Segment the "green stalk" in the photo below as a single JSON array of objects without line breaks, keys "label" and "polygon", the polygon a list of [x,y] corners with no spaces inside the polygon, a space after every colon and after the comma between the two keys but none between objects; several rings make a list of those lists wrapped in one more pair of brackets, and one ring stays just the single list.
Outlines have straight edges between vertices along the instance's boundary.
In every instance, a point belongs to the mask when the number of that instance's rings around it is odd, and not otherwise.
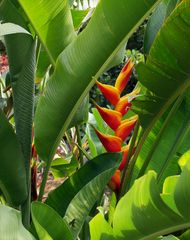
[{"label": "green stalk", "polygon": [[50,160],[45,168],[43,175],[42,184],[41,182],[40,190],[38,198],[38,201],[42,201],[42,200],[44,193],[45,188],[48,176],[49,170],[51,165],[51,161]]},{"label": "green stalk", "polygon": [[142,166],[138,175],[138,178],[144,175],[145,172],[148,166],[155,151],[159,142],[163,135],[170,122],[172,118],[176,113],[180,106],[184,98],[184,96],[180,96],[176,101],[163,124],[158,134],[156,139],[153,144],[152,147],[149,152]]},{"label": "green stalk", "polygon": [[89,160],[91,160],[92,159],[90,155],[82,148],[76,143],[75,144],[80,151],[82,151],[83,155]]},{"label": "green stalk", "polygon": [[78,125],[74,128],[76,129],[77,140],[79,148],[79,156],[80,166],[83,166],[84,165],[83,152],[81,149],[82,149],[82,143],[81,139],[79,126]]},{"label": "green stalk", "polygon": [[129,169],[130,169],[129,166],[131,165],[130,161],[129,161],[132,155],[136,140],[138,135],[139,127],[140,127],[139,120],[138,121],[136,124],[132,138],[130,145],[129,152],[126,160],[126,164],[123,171],[123,174],[121,182],[121,189],[119,194],[119,198],[120,198],[126,193],[128,181],[130,176],[128,175],[131,175]]}]

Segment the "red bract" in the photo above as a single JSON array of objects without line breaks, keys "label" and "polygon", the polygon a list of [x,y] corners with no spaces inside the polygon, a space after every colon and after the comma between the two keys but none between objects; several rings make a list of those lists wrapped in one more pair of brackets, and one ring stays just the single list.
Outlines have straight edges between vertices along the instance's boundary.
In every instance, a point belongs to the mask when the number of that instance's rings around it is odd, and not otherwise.
[{"label": "red bract", "polygon": [[104,121],[108,124],[108,126],[114,130],[116,130],[119,126],[121,124],[122,114],[119,112],[111,109],[103,108],[102,108],[98,105],[96,105],[96,107]]},{"label": "red bract", "polygon": [[122,97],[119,97],[126,86],[130,78],[134,64],[130,59],[124,67],[116,80],[115,86],[103,84],[97,81],[97,85],[107,100],[115,107],[113,110],[100,107],[100,106],[96,105],[96,107],[102,117],[109,127],[113,129],[115,133],[115,136],[109,135],[104,134],[99,131],[95,129],[97,135],[105,148],[109,152],[117,152],[122,151],[122,161],[119,168],[109,182],[109,186],[114,190],[118,191],[120,187],[121,179],[121,172],[124,168],[126,164],[127,159],[129,150],[129,145],[122,146],[126,139],[130,135],[133,130],[138,119],[138,116],[136,115],[130,118],[128,118],[122,121],[122,117],[125,115],[132,105],[131,101],[134,99],[139,92],[139,88],[130,93]]},{"label": "red bract", "polygon": [[130,78],[134,64],[130,59],[123,68],[118,77],[116,80],[115,86],[119,91],[121,95],[122,92],[125,88]]},{"label": "red bract", "polygon": [[120,96],[119,92],[117,88],[113,86],[100,83],[101,82],[96,81],[96,83],[98,87],[104,96],[111,104],[115,106],[118,102],[120,98]]},{"label": "red bract", "polygon": [[121,138],[120,138],[116,136],[108,135],[104,134],[99,131],[95,129],[97,135],[105,148],[108,152],[120,152],[121,150],[121,146],[122,142]]},{"label": "red bract", "polygon": [[115,174],[113,175],[109,183],[109,187],[113,190],[115,191],[119,191],[121,183],[121,172],[120,170],[116,170]]},{"label": "red bract", "polygon": [[134,128],[135,125],[138,119],[138,116],[136,115],[133,117],[122,121],[119,127],[116,129],[115,134],[116,136],[120,138],[124,141],[126,140],[126,139],[131,133]]}]

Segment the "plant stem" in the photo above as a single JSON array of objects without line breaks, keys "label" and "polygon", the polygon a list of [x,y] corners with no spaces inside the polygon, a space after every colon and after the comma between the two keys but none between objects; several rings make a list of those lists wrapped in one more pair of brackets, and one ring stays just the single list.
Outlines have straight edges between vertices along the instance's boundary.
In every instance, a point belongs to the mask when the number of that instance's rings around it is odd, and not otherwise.
[{"label": "plant stem", "polygon": [[42,201],[43,196],[47,180],[49,171],[51,165],[51,161],[49,161],[45,168],[43,175],[42,184],[41,182],[40,190],[38,198],[38,201]]},{"label": "plant stem", "polygon": [[176,101],[163,124],[158,134],[156,139],[153,144],[148,154],[138,175],[138,178],[144,175],[145,172],[148,166],[155,151],[158,145],[160,140],[164,133],[170,122],[170,121],[175,114],[179,107],[180,107],[182,100],[183,102],[184,96],[180,96]]},{"label": "plant stem", "polygon": [[75,144],[79,150],[81,150],[84,156],[89,160],[91,160],[92,159],[90,155],[82,148],[76,143]]},{"label": "plant stem", "polygon": [[81,139],[79,126],[78,125],[74,128],[76,129],[77,138],[78,146],[80,147],[79,150],[79,157],[80,165],[83,166],[84,165],[83,152],[81,149],[82,149],[82,143]]},{"label": "plant stem", "polygon": [[123,174],[121,182],[121,189],[119,194],[119,198],[120,198],[126,193],[128,178],[129,178],[128,174],[129,176],[129,169],[130,161],[129,161],[132,155],[136,140],[138,135],[139,127],[140,127],[139,120],[138,121],[136,124],[132,138],[130,145],[129,152],[126,160],[126,164],[123,171]]}]

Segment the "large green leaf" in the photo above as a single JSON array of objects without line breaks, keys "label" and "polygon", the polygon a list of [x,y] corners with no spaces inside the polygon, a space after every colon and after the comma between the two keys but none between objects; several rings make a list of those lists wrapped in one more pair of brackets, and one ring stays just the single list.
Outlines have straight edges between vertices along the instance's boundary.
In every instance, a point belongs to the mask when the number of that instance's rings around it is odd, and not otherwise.
[{"label": "large green leaf", "polygon": [[146,64],[139,64],[137,71],[138,72],[139,80],[148,90],[146,95],[136,100],[136,112],[139,113],[141,125],[145,128],[150,129],[155,122],[179,95],[183,94],[190,85],[190,72],[189,68],[190,60],[189,55],[190,21],[190,10],[187,6],[190,2],[189,0],[182,2],[170,16],[166,21],[157,36],[151,48]]},{"label": "large green leaf", "polygon": [[115,239],[113,235],[113,230],[111,226],[105,220],[101,213],[98,213],[90,222],[90,230],[91,240],[113,240]]},{"label": "large green leaf", "polygon": [[[138,157],[136,165],[137,169],[142,171],[142,167],[143,163],[147,161],[147,156],[149,159],[149,163],[145,163],[147,164],[146,170],[151,170],[149,169],[155,170],[159,175],[159,180],[161,185],[165,178],[170,175],[177,174],[179,171],[179,167],[177,163],[179,157],[185,153],[190,147],[189,141],[190,125],[190,90],[188,90],[185,95],[183,100],[176,110],[167,122],[165,116],[158,120],[154,127],[148,136]],[[159,136],[159,141],[157,141],[158,133],[159,135],[160,130],[165,122],[166,126],[162,131],[160,138]],[[150,157],[149,157],[150,151],[152,151]],[[153,146],[153,151],[151,150]]]},{"label": "large green leaf", "polygon": [[23,28],[18,25],[11,23],[0,23],[0,36],[2,36],[18,33],[20,33],[31,34]]},{"label": "large green leaf", "polygon": [[[16,132],[21,146],[25,161],[26,172],[27,176],[27,181],[29,181],[30,169],[31,148],[32,132],[33,112],[34,102],[33,104],[34,92],[34,83],[35,61],[35,43],[31,35],[25,34],[15,34],[13,35],[9,35],[5,37],[5,41],[8,55],[9,65],[10,71],[11,83],[13,90],[14,111],[14,115],[16,127]],[[9,1],[4,1],[0,7],[0,17],[5,21],[12,22],[21,26],[27,30],[27,25],[25,20],[15,6]]]},{"label": "large green leaf", "polygon": [[99,156],[89,161],[59,187],[51,193],[50,193],[46,203],[55,209],[61,216],[65,216],[66,221],[70,224],[73,233],[76,238],[83,224],[91,209],[95,203],[99,198],[105,186],[118,167],[121,159],[120,160],[121,155],[118,153],[107,153]]},{"label": "large green leaf", "polygon": [[16,240],[35,240],[35,238],[26,230],[22,224],[21,215],[22,214],[18,211],[12,208],[2,205],[0,205],[0,238],[2,239],[11,240],[15,239]]},{"label": "large green leaf", "polygon": [[31,150],[32,134],[32,130],[34,110],[34,78],[36,58],[36,44],[34,41],[29,49],[25,59],[25,63],[23,66],[19,76],[19,80],[12,82],[12,86],[14,94],[13,98],[14,102],[14,116],[16,127],[16,132],[20,141],[24,157],[25,157],[25,164],[27,172],[27,177],[30,173],[30,168]]},{"label": "large green leaf", "polygon": [[[125,1],[105,0],[104,1],[100,1],[86,29],[78,36],[76,40],[69,45],[58,58],[55,71],[53,75],[49,80],[45,91],[39,102],[36,113],[35,122],[35,128],[36,144],[39,155],[44,161],[49,162],[52,158],[62,136],[64,132],[67,128],[74,114],[85,96],[94,83],[96,78],[104,71],[112,58],[123,45],[134,30],[139,26],[158,1],[154,0],[139,1],[129,0]],[[138,8],[135,7],[138,3]],[[92,79],[94,75],[96,77]]]},{"label": "large green leaf", "polygon": [[[187,161],[180,176],[174,176],[169,178],[165,183],[162,194],[160,194],[157,187],[158,187],[156,180],[156,174],[154,171],[150,171],[144,176],[136,180],[134,184],[129,191],[119,202],[114,213],[113,224],[113,234],[116,240],[122,239],[145,240],[153,240],[157,237],[166,235],[176,231],[190,227],[190,217],[189,212],[190,190],[189,186],[190,176],[190,160],[189,155],[186,155]],[[101,228],[101,232],[107,234],[107,227],[104,232]]]},{"label": "large green leaf", "polygon": [[144,51],[147,55],[157,34],[164,22],[167,17],[168,17],[175,7],[178,1],[179,0],[162,0],[162,1],[155,10],[149,20],[147,24],[147,25],[144,38]]},{"label": "large green leaf", "polygon": [[67,224],[61,217],[61,216],[56,213],[52,208],[45,204],[38,202],[33,202],[32,205],[31,209],[32,215],[32,219],[37,233],[40,240],[61,240],[59,239],[66,240],[71,240],[73,239],[72,234]]},{"label": "large green leaf", "polygon": [[[19,76],[21,70],[23,65],[25,64],[26,56],[27,53],[32,44],[33,40],[31,35],[27,34],[16,34],[12,35],[9,35],[5,36],[5,40],[9,61],[9,67],[11,75],[11,80],[14,81],[18,80]],[[0,18],[3,22],[7,22],[16,24],[27,30],[28,30],[27,24],[20,13],[14,5],[10,0],[5,0],[7,1],[1,1],[0,10]]]},{"label": "large green leaf", "polygon": [[48,1],[44,0],[40,1],[36,0],[32,1],[24,0],[19,0],[19,2],[23,8],[31,23],[40,39],[46,50],[50,58],[53,65],[55,65],[56,60],[58,56],[68,44],[70,44],[76,36],[73,25],[71,14],[69,7],[68,1],[66,0]]},{"label": "large green leaf", "polygon": [[19,206],[25,200],[27,196],[26,173],[23,157],[19,143],[17,138],[13,130],[5,116],[0,109],[0,141],[1,145],[0,150],[0,187],[5,196],[8,203],[15,206]]}]

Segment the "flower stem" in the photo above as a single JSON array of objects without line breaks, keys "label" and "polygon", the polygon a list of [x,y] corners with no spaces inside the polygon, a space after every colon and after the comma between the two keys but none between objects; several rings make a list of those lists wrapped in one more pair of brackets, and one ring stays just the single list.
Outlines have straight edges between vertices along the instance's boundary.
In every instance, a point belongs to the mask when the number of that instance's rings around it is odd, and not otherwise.
[{"label": "flower stem", "polygon": [[50,160],[45,168],[43,175],[42,184],[41,182],[40,190],[38,198],[38,201],[42,201],[42,200],[44,193],[45,188],[48,176],[49,170],[51,165],[51,161]]}]

